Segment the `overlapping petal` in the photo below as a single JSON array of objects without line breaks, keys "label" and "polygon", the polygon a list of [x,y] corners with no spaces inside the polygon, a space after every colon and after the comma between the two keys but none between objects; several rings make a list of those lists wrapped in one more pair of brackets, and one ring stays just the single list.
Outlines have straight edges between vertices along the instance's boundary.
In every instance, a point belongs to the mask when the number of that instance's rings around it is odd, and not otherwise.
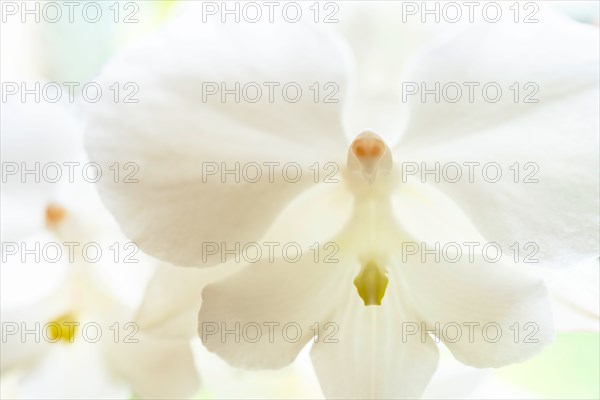
[{"label": "overlapping petal", "polygon": [[[598,30],[549,14],[542,14],[538,24],[511,24],[487,26],[468,31],[436,47],[423,56],[407,80],[418,84],[425,83],[430,90],[437,84],[456,83],[464,89],[460,100],[453,103],[444,98],[435,103],[431,94],[424,103],[418,94],[409,101],[410,113],[405,134],[398,147],[398,159],[402,161],[426,162],[429,169],[439,163],[438,169],[453,162],[461,166],[463,175],[461,180],[438,178],[437,185],[450,196],[471,219],[486,239],[500,243],[505,251],[517,241],[521,247],[531,241],[538,246],[540,263],[555,265],[573,264],[598,256],[598,187],[595,173],[598,169],[598,144]],[[487,83],[500,88],[504,91],[497,102],[485,100],[481,91]],[[470,101],[465,82],[476,83],[475,101]],[[476,163],[472,179],[467,176],[469,167],[464,163]],[[487,99],[498,98],[492,88]],[[519,98],[515,98],[516,87],[520,89]],[[485,170],[486,164],[492,164],[493,169]],[[502,176],[496,181],[498,168]],[[426,181],[434,182],[431,174]]]},{"label": "overlapping petal", "polygon": [[161,265],[156,270],[147,285],[142,302],[135,316],[135,320],[142,330],[157,336],[174,339],[182,339],[195,337],[197,330],[197,314],[202,302],[202,290],[204,286],[213,281],[226,276],[230,271],[226,269],[211,269],[203,270],[180,268],[169,265]]},{"label": "overlapping petal", "polygon": [[[345,47],[333,36],[307,24],[242,24],[198,23],[192,18],[182,18],[155,35],[126,51],[106,68],[98,80],[104,82],[132,80],[139,88],[139,103],[114,103],[110,98],[88,107],[87,145],[92,159],[107,168],[115,162],[130,163],[140,169],[135,177],[140,183],[114,183],[111,177],[100,182],[100,191],[107,206],[113,212],[125,233],[151,255],[179,265],[208,265],[220,262],[219,256],[203,257],[203,242],[243,243],[260,238],[283,207],[298,194],[315,182],[308,168],[316,162],[338,161],[344,158],[346,147],[342,123],[342,112],[350,69]],[[322,86],[330,82],[339,89],[335,103],[316,102],[310,87],[316,83]],[[241,173],[237,179],[234,174],[222,175],[225,170],[235,169],[237,163]],[[241,95],[230,94],[222,96],[223,90],[235,90],[237,84]],[[219,89],[219,94],[209,95],[209,87]],[[296,101],[295,89],[302,89],[302,96]],[[255,181],[258,164],[263,177]],[[255,102],[257,85],[263,92]],[[305,172],[297,179],[298,169]]]},{"label": "overlapping petal", "polygon": [[303,253],[301,259],[296,262],[279,258],[271,260],[266,258],[221,281],[206,287],[203,292],[203,304],[199,314],[198,332],[205,346],[234,366],[250,368],[279,368],[291,363],[300,351],[317,332],[315,325],[328,320],[344,293],[352,289],[353,269],[347,260],[341,259],[337,262],[328,263],[322,258],[315,262],[315,253],[310,251]]},{"label": "overlapping petal", "polygon": [[553,323],[548,295],[543,281],[527,274],[519,267],[486,261],[480,256],[473,256],[472,262],[467,254],[463,254],[462,259],[455,263],[441,258],[438,262],[431,256],[422,263],[403,263],[397,276],[401,280],[400,287],[409,293],[416,312],[427,324],[427,328],[434,332],[461,362],[477,367],[498,367],[521,361],[537,353],[553,339]]}]

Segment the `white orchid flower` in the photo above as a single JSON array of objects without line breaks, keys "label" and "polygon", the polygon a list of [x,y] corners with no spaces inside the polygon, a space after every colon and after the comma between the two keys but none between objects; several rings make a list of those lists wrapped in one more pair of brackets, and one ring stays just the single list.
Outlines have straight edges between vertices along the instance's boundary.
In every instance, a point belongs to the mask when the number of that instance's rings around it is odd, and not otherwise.
[{"label": "white orchid flower", "polygon": [[[4,379],[8,376],[16,377],[9,389],[3,386],[3,397],[28,398],[128,398],[132,393],[141,398],[179,398],[192,395],[198,389],[199,383],[188,335],[166,336],[147,331],[138,309],[148,277],[159,263],[145,256],[123,249],[127,241],[119,232],[114,220],[102,206],[92,183],[84,181],[81,174],[86,161],[81,141],[81,128],[71,114],[59,104],[41,103],[20,103],[18,98],[3,104],[2,141],[3,178],[2,207],[3,264],[1,269],[2,339],[1,371]],[[103,256],[97,262],[95,250],[85,254],[81,249],[88,244],[101,249]],[[36,245],[53,250],[46,253],[30,254]],[[65,163],[80,163],[73,167],[72,182]],[[111,248],[116,242],[120,251],[116,262]],[[37,162],[39,173],[23,175],[24,170],[33,171]],[[52,184],[56,177],[57,164],[63,177]],[[125,254],[133,256],[128,259],[139,263],[126,263]],[[17,166],[17,171],[5,166]]]},{"label": "white orchid flower", "polygon": [[[100,193],[127,236],[149,254],[178,265],[207,266],[223,263],[223,252],[208,252],[205,243],[218,243],[229,249],[249,243],[293,241],[318,244],[293,263],[279,256],[274,260],[264,258],[204,290],[199,332],[207,348],[235,366],[250,368],[278,368],[289,364],[309,341],[315,341],[310,355],[325,396],[332,398],[415,398],[423,392],[438,363],[437,341],[443,342],[460,362],[477,367],[499,367],[532,357],[553,339],[551,309],[543,282],[506,258],[492,264],[477,256],[474,262],[402,262],[402,242],[494,241],[508,255],[514,243],[536,242],[541,265],[565,266],[598,257],[597,184],[598,78],[597,29],[546,14],[540,24],[483,24],[437,44],[418,58],[406,82],[495,82],[507,89],[516,82],[538,84],[538,103],[516,103],[511,95],[496,102],[407,102],[402,125],[385,132],[345,124],[353,79],[352,56],[342,40],[309,24],[198,23],[193,16],[183,17],[114,59],[99,77],[102,82],[136,80],[143,95],[137,104],[96,103],[87,109],[87,146],[91,159],[105,166],[116,162],[135,162],[140,166],[139,183],[127,186],[100,181]],[[498,162],[506,168],[515,163],[536,162],[539,184],[523,185],[509,179],[490,184],[480,180],[423,184],[403,179],[402,162]],[[206,94],[207,83],[230,89],[248,83],[294,83],[309,93],[296,101],[270,101],[267,90],[254,102]],[[293,182],[276,172],[273,179],[249,180],[207,175],[206,164],[231,167],[235,164],[295,163],[302,168],[301,178]],[[406,334],[408,325],[435,330],[436,324],[472,326],[472,333],[454,341],[437,331],[436,337]],[[203,329],[208,326],[232,329],[236,326],[272,326],[254,341]],[[339,89],[336,103],[316,102],[308,88],[316,83],[335,83]],[[338,183],[314,183],[315,162],[339,164]],[[322,256],[315,260],[316,251],[325,252],[328,242],[338,245],[337,262],[329,263]],[[285,323],[301,327],[297,342],[286,338]],[[516,339],[511,328],[523,335],[527,323],[536,330],[532,340]],[[485,328],[491,323],[504,333],[490,341]]]}]

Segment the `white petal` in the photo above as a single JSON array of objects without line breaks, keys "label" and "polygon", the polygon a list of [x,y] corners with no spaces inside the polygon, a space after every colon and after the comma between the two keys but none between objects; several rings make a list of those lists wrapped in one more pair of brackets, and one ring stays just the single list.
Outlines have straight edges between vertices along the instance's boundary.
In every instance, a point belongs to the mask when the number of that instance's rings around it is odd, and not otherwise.
[{"label": "white petal", "polygon": [[432,185],[422,183],[411,177],[401,184],[391,197],[394,217],[400,227],[407,235],[403,238],[398,238],[396,244],[407,240],[406,236],[413,238],[415,243],[444,243],[484,242],[484,239],[471,222],[449,197]]},{"label": "white petal", "polygon": [[[202,259],[202,242],[246,242],[258,239],[267,229],[280,210],[295,196],[313,183],[313,175],[306,169],[297,183],[287,182],[282,175],[283,167],[293,162],[307,168],[315,162],[343,160],[346,148],[341,115],[347,88],[348,63],[346,49],[333,37],[315,27],[303,24],[200,24],[193,18],[183,17],[113,61],[99,78],[100,82],[133,81],[139,86],[139,104],[115,103],[110,99],[88,106],[87,145],[91,158],[107,168],[116,161],[136,163],[139,167],[136,184],[114,184],[112,176],[102,180],[100,188],[104,201],[117,218],[125,233],[151,255],[179,265],[206,265],[220,262],[218,255]],[[203,83],[225,83],[229,89],[249,83],[279,82],[278,91],[289,82],[296,82],[304,90],[300,101],[291,103],[278,96],[270,103],[268,88],[263,86],[263,95],[257,103],[248,103],[243,96],[237,103],[231,94],[223,102],[219,95],[203,97]],[[310,87],[315,82],[333,82],[339,86],[338,103],[315,102]],[[249,183],[254,177],[252,169],[236,183],[231,174],[221,183],[221,170],[234,168],[237,161],[243,167],[256,162],[263,171],[258,183]],[[219,173],[203,178],[203,162],[218,165]],[[265,162],[275,162],[272,183]],[[293,164],[286,177],[294,177]]]},{"label": "white petal", "polygon": [[401,132],[397,129],[403,120],[403,114],[397,111],[404,109],[397,85],[416,52],[428,42],[442,26],[431,19],[424,24],[418,15],[405,19],[405,8],[407,3],[399,2],[378,2],[376,6],[368,2],[345,2],[339,3],[339,24],[335,24],[351,47],[357,64],[356,85],[352,98],[351,109],[357,111],[348,114],[347,123],[352,140],[361,132],[367,129],[376,131],[388,144],[396,140]]},{"label": "white petal", "polygon": [[402,281],[403,289],[409,293],[417,313],[427,324],[427,329],[436,330],[435,334],[445,343],[459,361],[477,367],[498,367],[525,360],[538,352],[553,339],[553,327],[550,303],[545,286],[542,281],[526,274],[518,267],[487,262],[476,256],[471,263],[464,253],[463,258],[457,263],[446,262],[442,259],[437,263],[431,255],[424,263],[402,263],[398,275]]},{"label": "white petal", "polygon": [[[283,210],[263,237],[261,242],[292,243],[297,243],[304,248],[314,247],[315,243],[325,244],[332,238],[338,236],[347,225],[352,216],[354,204],[354,196],[350,193],[341,176],[336,176],[334,181],[316,185],[307,190],[297,197]],[[333,169],[327,173],[333,173]]]},{"label": "white petal", "polygon": [[22,383],[22,398],[37,399],[81,399],[90,398],[105,399],[126,398],[130,392],[124,382],[115,377],[108,367],[99,343],[93,343],[82,340],[76,340],[71,344],[63,345],[59,343],[52,344],[51,352],[44,359],[28,372]]},{"label": "white petal", "polygon": [[126,343],[122,340],[117,343],[111,343],[108,349],[108,359],[114,372],[127,381],[136,396],[145,399],[179,399],[192,397],[199,388],[200,381],[195,367],[189,339],[182,338],[172,339],[145,333],[141,331],[134,337],[140,342],[134,343]]},{"label": "white petal", "polygon": [[385,399],[418,398],[422,393],[434,372],[438,362],[438,351],[431,337],[424,340],[418,335],[404,337],[402,331],[404,322],[414,323],[416,317],[408,304],[403,303],[398,292],[397,282],[390,280],[382,305],[365,307],[362,301],[355,291],[348,292],[345,303],[341,303],[335,315],[323,325],[319,341],[313,347],[311,355],[323,392],[327,398]]},{"label": "white petal", "polygon": [[[436,82],[481,82],[497,82],[503,89],[502,99],[496,103],[484,102],[480,96],[471,104],[466,89],[460,101],[454,104],[443,101],[435,103],[431,95],[425,104],[415,97],[410,105],[412,109],[405,138],[400,144],[398,157],[400,161],[425,161],[431,169],[437,161],[442,167],[453,161],[462,166],[463,177],[457,184],[441,177],[439,185],[471,219],[486,239],[500,243],[505,251],[517,241],[522,248],[527,242],[535,242],[539,247],[537,258],[544,264],[569,265],[598,256],[598,201],[597,180],[593,171],[598,171],[598,40],[597,29],[541,14],[539,24],[516,24],[492,26],[470,31],[437,48],[422,59],[410,81],[425,82],[431,87]],[[524,93],[521,89],[521,102],[515,103],[510,86],[516,82],[522,86],[531,81],[539,86],[538,103],[522,103]],[[497,183],[486,182],[482,175],[483,165],[496,162],[501,169],[502,176]],[[478,162],[480,166],[475,167],[474,182],[470,184],[466,162]],[[526,179],[537,167],[536,183],[526,183]],[[520,173],[515,184],[515,161]],[[487,177],[495,178],[495,172],[493,168]],[[434,182],[431,174],[426,181]]]},{"label": "white petal", "polygon": [[[562,98],[596,86],[598,79],[597,73],[598,55],[593,50],[598,46],[597,28],[587,24],[578,23],[566,17],[550,12],[540,13],[538,23],[515,24],[509,17],[497,24],[480,24],[443,40],[424,50],[415,60],[404,80],[405,84],[410,82],[427,83],[426,89],[432,89],[435,82],[439,82],[441,86],[451,82],[475,82],[479,84],[474,92],[474,99],[470,102],[467,87],[463,85],[463,94],[455,104],[444,100],[452,97],[450,93],[436,101],[432,93],[423,100],[421,94],[405,96],[410,112],[402,142],[403,145],[434,145],[441,140],[454,140],[456,133],[473,134],[490,126],[502,124],[505,120],[517,117]],[[523,102],[522,95],[519,102],[514,101],[513,91],[507,87],[516,82],[522,83],[533,82],[539,85],[539,92],[530,98],[540,100],[535,103]],[[498,102],[485,101],[481,93],[482,86],[489,82],[498,83],[504,89]],[[495,94],[490,90],[490,99]]]},{"label": "white petal", "polygon": [[270,261],[268,257],[217,283],[209,285],[203,290],[203,304],[199,314],[198,332],[205,346],[233,366],[249,368],[279,368],[291,363],[303,347],[315,334],[314,324],[326,320],[332,313],[341,291],[352,287],[352,276],[346,272],[354,270],[342,259],[337,263],[314,262],[314,253],[305,251],[297,264],[277,258]]},{"label": "white petal", "polygon": [[188,269],[165,265],[161,265],[154,273],[147,286],[142,303],[135,318],[136,322],[144,332],[152,333],[157,336],[169,338],[191,338],[196,336],[197,328],[197,314],[202,302],[201,295],[203,287],[207,284],[226,275],[230,269],[216,268],[204,270]]}]

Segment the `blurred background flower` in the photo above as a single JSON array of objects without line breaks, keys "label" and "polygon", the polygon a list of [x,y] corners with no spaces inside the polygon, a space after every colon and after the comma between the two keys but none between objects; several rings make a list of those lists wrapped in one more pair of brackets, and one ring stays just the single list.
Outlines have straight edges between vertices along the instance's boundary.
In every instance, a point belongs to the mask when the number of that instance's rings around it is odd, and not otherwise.
[{"label": "blurred background flower", "polygon": [[[170,337],[155,335],[146,328],[143,317],[136,317],[138,307],[154,300],[155,293],[145,293],[146,283],[161,263],[137,252],[137,247],[122,236],[113,218],[103,207],[92,183],[81,179],[82,165],[88,165],[82,145],[81,128],[72,115],[59,103],[25,103],[13,99],[3,103],[2,136],[2,161],[20,170],[17,179],[7,179],[2,191],[2,216],[3,263],[1,271],[2,375],[15,377],[7,395],[23,398],[127,398],[132,393],[144,397],[179,397],[193,395],[198,389],[199,382],[190,342],[192,335],[182,332]],[[33,170],[35,162],[45,166],[73,163],[72,182],[64,178],[53,183],[56,172],[40,167],[41,173],[30,175],[28,179],[20,174],[24,169]],[[164,363],[171,363],[173,367],[163,370]],[[35,248],[44,249],[36,255]]]}]

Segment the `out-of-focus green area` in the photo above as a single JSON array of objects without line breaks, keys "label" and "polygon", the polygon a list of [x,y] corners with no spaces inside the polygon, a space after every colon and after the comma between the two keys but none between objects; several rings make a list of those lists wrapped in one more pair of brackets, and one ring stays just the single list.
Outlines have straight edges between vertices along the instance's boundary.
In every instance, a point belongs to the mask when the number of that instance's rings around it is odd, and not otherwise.
[{"label": "out-of-focus green area", "polygon": [[524,363],[500,369],[498,375],[513,384],[520,386],[545,398],[552,399],[600,399],[600,335],[596,333],[563,333],[557,335],[555,342],[549,346],[539,355]]}]

